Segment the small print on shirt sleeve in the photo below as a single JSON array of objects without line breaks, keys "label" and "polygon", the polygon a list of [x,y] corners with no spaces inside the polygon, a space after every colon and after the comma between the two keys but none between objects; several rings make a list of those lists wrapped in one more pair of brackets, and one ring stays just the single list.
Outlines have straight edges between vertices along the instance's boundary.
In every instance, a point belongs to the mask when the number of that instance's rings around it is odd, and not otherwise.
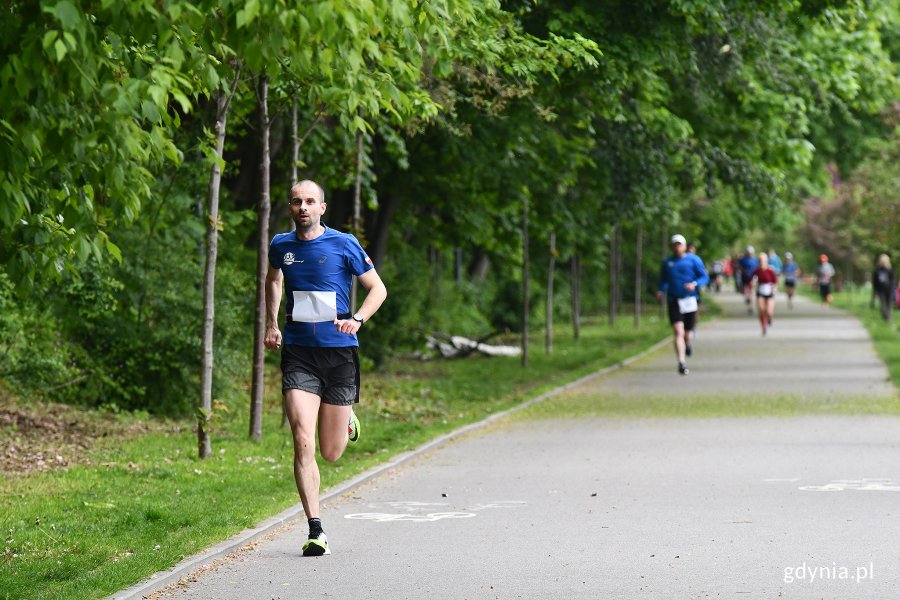
[{"label": "small print on shirt sleeve", "polygon": [[371,259],[363,249],[355,237],[349,236],[345,251],[347,260],[351,271],[354,275],[360,276],[374,267]]}]

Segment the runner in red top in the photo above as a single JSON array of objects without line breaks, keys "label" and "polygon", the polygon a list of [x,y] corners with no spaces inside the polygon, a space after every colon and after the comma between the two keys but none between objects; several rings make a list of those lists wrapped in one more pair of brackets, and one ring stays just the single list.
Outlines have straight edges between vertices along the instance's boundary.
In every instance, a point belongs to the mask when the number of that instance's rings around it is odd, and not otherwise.
[{"label": "runner in red top", "polygon": [[768,326],[772,324],[774,313],[774,297],[778,279],[776,272],[768,263],[768,258],[765,253],[761,253],[759,257],[760,266],[753,271],[752,278],[756,278],[757,286],[756,296],[758,313],[762,330],[762,335],[766,335]]}]

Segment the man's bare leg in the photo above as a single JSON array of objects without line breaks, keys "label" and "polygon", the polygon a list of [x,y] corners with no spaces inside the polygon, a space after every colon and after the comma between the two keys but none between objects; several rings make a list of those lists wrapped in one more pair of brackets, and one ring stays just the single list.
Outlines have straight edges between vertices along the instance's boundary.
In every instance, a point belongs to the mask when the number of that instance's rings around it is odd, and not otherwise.
[{"label": "man's bare leg", "polygon": [[316,451],[315,441],[316,425],[321,403],[320,397],[312,393],[299,390],[287,390],[285,394],[285,411],[291,427],[294,441],[294,474],[297,487],[304,510],[308,519],[319,518],[319,501],[320,475],[315,455]]}]

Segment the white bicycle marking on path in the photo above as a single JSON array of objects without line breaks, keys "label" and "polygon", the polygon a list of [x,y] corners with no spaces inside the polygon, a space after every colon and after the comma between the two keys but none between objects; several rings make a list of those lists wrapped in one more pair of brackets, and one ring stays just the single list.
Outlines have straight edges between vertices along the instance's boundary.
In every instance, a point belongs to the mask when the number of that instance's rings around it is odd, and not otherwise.
[{"label": "white bicycle marking on path", "polygon": [[889,491],[900,492],[900,482],[896,482],[890,479],[859,479],[855,480],[833,480],[827,484],[816,486],[800,486],[799,489],[805,491],[821,491],[825,492],[854,490],[855,491]]},{"label": "white bicycle marking on path", "polygon": [[345,515],[345,519],[364,520],[372,520],[378,522],[391,522],[398,521],[421,522],[434,522],[442,519],[475,517],[476,513],[452,512],[435,512],[437,513],[417,514],[401,514],[379,513],[358,513]]},{"label": "white bicycle marking on path", "polygon": [[375,509],[387,507],[407,511],[400,513],[374,512],[356,513],[345,515],[345,519],[362,520],[370,520],[378,522],[393,522],[397,521],[416,522],[433,522],[444,519],[468,518],[475,517],[477,512],[492,509],[506,509],[523,507],[528,503],[521,501],[504,501],[476,504],[467,510],[475,512],[450,511],[416,512],[418,510],[430,510],[434,511],[435,507],[449,507],[450,503],[435,503],[412,501],[394,501],[390,502],[371,503],[365,506]]}]

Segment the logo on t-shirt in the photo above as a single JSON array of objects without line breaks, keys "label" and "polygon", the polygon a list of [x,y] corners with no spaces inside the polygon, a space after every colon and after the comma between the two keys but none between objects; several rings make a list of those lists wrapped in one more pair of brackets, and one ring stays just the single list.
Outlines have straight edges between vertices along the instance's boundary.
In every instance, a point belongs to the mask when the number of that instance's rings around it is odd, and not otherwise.
[{"label": "logo on t-shirt", "polygon": [[293,253],[289,252],[288,252],[284,255],[283,259],[283,263],[285,266],[289,266],[295,262],[295,257]]},{"label": "logo on t-shirt", "polygon": [[327,254],[326,256],[322,256],[319,260],[319,264],[324,264],[327,260],[328,259]]}]

